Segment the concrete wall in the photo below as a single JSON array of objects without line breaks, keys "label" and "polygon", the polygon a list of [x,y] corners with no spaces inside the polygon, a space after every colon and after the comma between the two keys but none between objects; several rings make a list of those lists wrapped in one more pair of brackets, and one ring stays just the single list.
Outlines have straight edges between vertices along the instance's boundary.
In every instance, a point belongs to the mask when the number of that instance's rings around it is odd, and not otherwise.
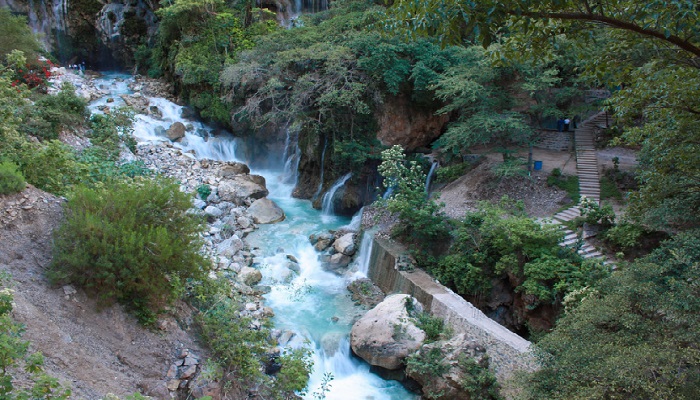
[{"label": "concrete wall", "polygon": [[533,369],[535,364],[530,349],[530,342],[522,338],[489,318],[478,309],[455,293],[438,283],[422,270],[400,271],[396,265],[400,255],[406,253],[405,249],[394,242],[381,238],[375,238],[369,265],[368,277],[386,293],[403,293],[411,295],[421,302],[427,311],[433,315],[443,318],[453,329],[455,333],[463,333],[487,349],[494,372],[500,381],[507,379],[515,371],[521,369]]}]

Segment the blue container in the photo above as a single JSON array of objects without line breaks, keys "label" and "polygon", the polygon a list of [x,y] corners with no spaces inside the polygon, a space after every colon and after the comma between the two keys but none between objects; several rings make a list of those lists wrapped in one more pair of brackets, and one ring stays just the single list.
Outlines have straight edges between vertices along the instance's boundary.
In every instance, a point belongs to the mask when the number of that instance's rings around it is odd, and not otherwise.
[{"label": "blue container", "polygon": [[543,162],[541,161],[534,161],[534,170],[537,171],[541,170],[542,168]]}]

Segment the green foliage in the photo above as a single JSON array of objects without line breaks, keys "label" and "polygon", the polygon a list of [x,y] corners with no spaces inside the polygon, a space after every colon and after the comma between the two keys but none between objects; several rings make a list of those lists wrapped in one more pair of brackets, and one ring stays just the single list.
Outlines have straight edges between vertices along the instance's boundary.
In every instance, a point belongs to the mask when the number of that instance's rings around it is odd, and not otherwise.
[{"label": "green foliage", "polygon": [[91,189],[79,186],[71,196],[66,208],[68,216],[55,234],[55,255],[48,274],[53,282],[71,282],[94,292],[103,303],[116,300],[133,309],[142,322],[146,322],[165,304],[177,298],[185,279],[202,276],[206,263],[204,258],[199,254],[200,240],[197,235],[201,230],[200,220],[185,212],[190,206],[189,196],[179,191],[178,185],[162,178],[149,180],[136,180],[132,182],[107,182],[103,188]]},{"label": "green foliage", "polygon": [[72,150],[68,146],[57,140],[52,140],[38,145],[25,144],[20,155],[20,166],[23,174],[28,182],[41,189],[56,194],[67,194],[73,186],[79,183],[81,178],[80,167]]},{"label": "green foliage", "polygon": [[610,204],[605,204],[601,206],[595,201],[587,198],[584,198],[581,202],[580,208],[581,210],[581,215],[584,219],[586,223],[594,225],[599,225],[604,228],[608,228],[614,225],[615,215],[613,208]]},{"label": "green foliage", "polygon": [[419,251],[424,252],[435,248],[434,244],[444,240],[448,235],[446,218],[439,212],[440,206],[426,196],[424,186],[426,174],[416,161],[406,161],[402,148],[398,146],[394,146],[382,152],[382,163],[378,168],[379,173],[383,176],[385,188],[394,188],[393,192],[385,203],[387,210],[398,215],[400,222],[394,226],[393,234],[418,246]]},{"label": "green foliage", "polygon": [[646,230],[641,226],[628,222],[623,222],[616,225],[607,230],[604,235],[604,239],[609,243],[624,251],[636,247],[639,243],[640,238],[645,234]]},{"label": "green foliage", "polygon": [[499,385],[494,374],[489,369],[489,356],[483,356],[478,362],[474,359],[461,355],[458,360],[458,366],[463,371],[462,378],[458,383],[469,395],[469,400],[498,400],[503,398],[499,392]]},{"label": "green foliage", "polygon": [[119,157],[120,147],[122,143],[132,152],[136,152],[136,142],[131,134],[133,131],[132,127],[133,123],[134,113],[132,109],[125,107],[121,107],[113,110],[108,114],[96,114],[91,117],[90,122],[90,131],[89,135],[92,145],[101,147],[105,153],[108,160],[116,161]]},{"label": "green foliage", "polygon": [[279,372],[276,374],[275,385],[278,390],[284,393],[302,392],[308,384],[309,376],[312,371],[313,366],[313,362],[311,358],[312,352],[307,348],[299,348],[287,351],[278,358],[278,361],[282,366]]},{"label": "green foliage", "polygon": [[527,176],[527,170],[525,169],[526,161],[519,158],[509,158],[503,162],[496,165],[492,170],[495,176],[501,179],[511,178],[516,177],[523,177]]},{"label": "green foliage", "polygon": [[610,179],[606,176],[602,176],[600,180],[600,193],[601,199],[614,199],[620,201],[623,197],[622,193],[617,186],[615,182]]},{"label": "green foliage", "polygon": [[521,207],[505,199],[500,206],[481,202],[479,211],[470,212],[453,233],[454,241],[447,255],[430,268],[430,272],[442,283],[453,288],[459,293],[465,295],[475,295],[489,292],[492,278],[502,279],[508,276],[516,291],[530,295],[526,305],[531,309],[541,304],[557,303],[569,292],[591,284],[606,275],[606,268],[599,263],[585,262],[570,249],[561,248],[558,244],[563,233],[555,227],[541,224],[525,216]]},{"label": "green foliage", "polygon": [[456,164],[447,166],[442,166],[436,170],[436,182],[443,183],[448,183],[454,181],[462,176],[468,172],[473,166],[469,163],[464,162]]},{"label": "green foliage", "polygon": [[437,378],[441,377],[449,370],[449,366],[444,361],[444,357],[439,347],[431,347],[426,350],[423,348],[417,352],[408,356],[406,359],[406,370],[408,374],[418,374],[430,376]]},{"label": "green foliage", "polygon": [[557,168],[552,171],[552,173],[547,178],[547,186],[555,186],[567,192],[573,203],[578,203],[580,199],[580,192],[579,181],[578,176],[572,176],[562,175],[560,170]]},{"label": "green foliage", "polygon": [[9,8],[3,7],[0,10],[0,63],[6,62],[6,56],[10,54],[12,50],[17,50],[21,51],[28,57],[35,60],[41,51],[41,46],[36,37],[28,26],[26,18],[21,16],[13,16]]},{"label": "green foliage", "polygon": [[650,255],[621,268],[599,283],[591,294],[583,298],[578,306],[560,319],[555,330],[538,343],[543,368],[527,377],[524,387],[524,398],[534,399],[629,398],[660,399],[695,399],[700,395],[700,352],[694,344],[700,339],[700,300],[697,283],[700,278],[700,233],[696,230],[677,235]]},{"label": "green foliage", "polygon": [[210,186],[206,184],[201,184],[203,185],[199,185],[196,189],[197,194],[199,195],[200,199],[205,200],[208,198],[212,191]]},{"label": "green foliage", "polygon": [[23,176],[14,163],[7,161],[0,162],[0,195],[3,195],[18,192],[24,189],[25,185],[25,181]]},{"label": "green foliage", "polygon": [[[50,376],[43,372],[43,356],[39,353],[27,353],[30,343],[21,339],[24,328],[12,319],[11,314],[13,307],[13,291],[7,287],[9,278],[3,273],[0,280],[3,287],[0,291],[0,397],[7,400],[38,399],[66,399],[70,397],[71,393],[70,389],[62,386],[56,378]],[[13,374],[18,368],[22,368],[29,377],[30,386],[26,384],[26,376],[24,384],[16,388]]]},{"label": "green foliage", "polygon": [[419,313],[412,313],[416,326],[425,332],[425,338],[424,343],[431,343],[439,340],[444,336],[449,336],[449,330],[445,325],[444,319],[432,315],[426,312]]},{"label": "green foliage", "polygon": [[56,95],[40,96],[31,107],[26,107],[24,111],[24,122],[22,129],[24,133],[46,140],[57,139],[60,132],[65,129],[73,129],[83,124],[88,114],[87,105],[87,100],[80,97],[75,94],[75,88],[69,83],[64,83],[63,87]]}]

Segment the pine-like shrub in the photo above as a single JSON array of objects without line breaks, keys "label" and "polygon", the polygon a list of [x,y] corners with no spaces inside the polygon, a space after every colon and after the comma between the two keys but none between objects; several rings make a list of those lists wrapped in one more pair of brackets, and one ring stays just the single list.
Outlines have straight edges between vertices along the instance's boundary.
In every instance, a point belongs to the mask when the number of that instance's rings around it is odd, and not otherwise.
[{"label": "pine-like shrub", "polygon": [[25,181],[23,176],[14,163],[6,161],[4,162],[0,162],[0,194],[4,195],[21,191],[25,186]]},{"label": "pine-like shrub", "polygon": [[152,322],[155,314],[161,307],[174,299],[182,292],[185,279],[192,278],[199,279],[203,277],[206,260],[199,252],[201,244],[198,234],[202,229],[201,219],[186,212],[190,206],[190,199],[187,194],[180,192],[177,184],[164,178],[144,179],[126,182],[109,182],[101,188],[91,189],[78,186],[66,205],[66,219],[55,234],[55,257],[49,269],[49,277],[56,283],[70,282],[83,287],[97,295],[102,304],[108,304],[115,300],[131,308],[142,323]]}]

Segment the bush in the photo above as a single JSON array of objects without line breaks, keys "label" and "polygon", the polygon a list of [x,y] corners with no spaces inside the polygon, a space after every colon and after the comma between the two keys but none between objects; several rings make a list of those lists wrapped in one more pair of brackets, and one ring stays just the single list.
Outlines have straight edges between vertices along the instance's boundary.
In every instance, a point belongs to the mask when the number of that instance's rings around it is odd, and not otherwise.
[{"label": "bush", "polygon": [[547,178],[547,185],[551,187],[551,186],[555,186],[561,189],[566,191],[569,196],[574,203],[578,203],[580,198],[579,185],[579,180],[577,176],[570,176],[562,175],[561,170],[556,167],[552,172]]},{"label": "bush", "polygon": [[37,187],[45,191],[60,195],[67,194],[71,187],[81,181],[82,172],[81,167],[77,161],[75,155],[70,147],[57,140],[53,140],[38,145],[30,144],[26,144],[23,148],[20,156],[22,172],[28,182]]},{"label": "bush", "polygon": [[49,277],[55,283],[74,283],[95,293],[103,304],[117,300],[134,311],[141,322],[148,322],[162,306],[175,299],[183,288],[182,283],[187,278],[203,277],[206,260],[199,252],[201,241],[197,235],[203,229],[199,219],[185,212],[190,208],[189,196],[179,191],[178,184],[162,178],[151,180],[146,179],[130,182],[111,182],[98,189],[77,188],[66,206],[67,217],[55,234],[55,257],[49,269]]},{"label": "bush", "polygon": [[14,163],[9,162],[4,162],[0,163],[0,195],[8,194],[18,192],[24,189],[25,185],[25,181],[23,176]]},{"label": "bush", "polygon": [[74,86],[65,82],[60,92],[55,95],[41,95],[31,107],[27,107],[24,112],[25,115],[22,130],[27,134],[46,140],[57,139],[61,130],[83,124],[89,113],[87,109],[87,100],[76,95]]},{"label": "bush", "polygon": [[630,249],[636,247],[639,243],[640,239],[645,233],[645,229],[638,225],[626,222],[623,222],[611,228],[604,234],[604,239],[609,243],[622,250]]},{"label": "bush", "polygon": [[438,168],[436,174],[436,182],[441,183],[448,183],[453,181],[459,178],[465,174],[471,169],[472,165],[465,162],[457,164]]},{"label": "bush", "polygon": [[199,194],[200,199],[205,200],[208,198],[212,191],[210,186],[206,184],[201,184],[203,185],[199,185],[196,189],[198,196]]}]

